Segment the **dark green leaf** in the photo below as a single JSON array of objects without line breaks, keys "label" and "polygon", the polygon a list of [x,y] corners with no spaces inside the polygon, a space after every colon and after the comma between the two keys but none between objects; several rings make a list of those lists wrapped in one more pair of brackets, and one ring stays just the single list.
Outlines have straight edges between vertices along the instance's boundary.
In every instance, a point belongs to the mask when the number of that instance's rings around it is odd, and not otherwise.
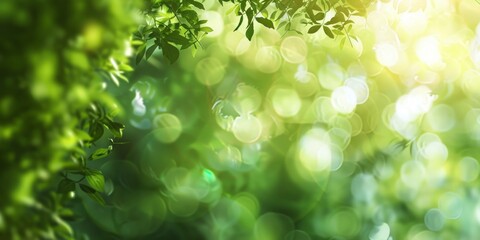
[{"label": "dark green leaf", "polygon": [[72,180],[64,178],[59,182],[57,191],[60,193],[67,193],[75,190],[75,182],[72,181]]},{"label": "dark green leaf", "polygon": [[257,16],[256,21],[259,23],[268,28],[274,29],[274,26],[272,21],[268,19],[260,17],[258,17]]},{"label": "dark green leaf", "polygon": [[333,24],[337,23],[342,22],[345,20],[343,13],[339,12],[337,12],[333,18],[327,23],[332,24]]},{"label": "dark green leaf", "polygon": [[317,13],[314,17],[314,19],[318,21],[324,19],[325,15],[325,13],[324,12],[321,12]]},{"label": "dark green leaf", "polygon": [[194,0],[195,1],[190,1],[191,4],[196,7],[203,10],[205,9],[202,3],[198,2]]},{"label": "dark green leaf", "polygon": [[315,23],[316,23],[315,18],[315,16],[312,9],[307,7],[306,12],[309,18]]},{"label": "dark green leaf", "polygon": [[248,8],[250,9],[247,9],[246,13],[247,17],[247,24],[248,22],[247,26],[249,26],[253,24],[252,22],[253,18],[253,12],[252,8]]},{"label": "dark green leaf", "polygon": [[99,192],[103,192],[104,191],[105,181],[104,177],[101,171],[92,169],[90,169],[86,171],[86,179],[92,188]]},{"label": "dark green leaf", "polygon": [[97,122],[95,122],[90,125],[89,134],[90,135],[92,139],[91,141],[94,142],[96,141],[102,137],[104,132],[104,128],[103,125]]},{"label": "dark green leaf", "polygon": [[316,32],[320,29],[321,25],[315,25],[311,27],[310,27],[308,31],[308,33],[309,33],[311,34]]},{"label": "dark green leaf", "polygon": [[91,199],[102,205],[105,205],[105,201],[102,196],[91,187],[87,185],[83,184],[80,184],[80,186],[81,190],[87,194]]},{"label": "dark green leaf", "polygon": [[184,44],[181,46],[181,50],[187,49],[188,48],[194,44],[196,42],[190,42],[186,44]]},{"label": "dark green leaf", "polygon": [[184,44],[189,42],[189,39],[181,35],[179,31],[175,31],[165,37],[166,40],[170,42],[174,42],[180,44]]},{"label": "dark green leaf", "polygon": [[245,10],[247,1],[240,1],[240,8],[243,13]]},{"label": "dark green leaf", "polygon": [[123,131],[125,127],[123,124],[116,122],[111,121],[110,119],[106,118],[103,122],[114,136],[114,137],[119,138],[121,138],[123,135]]},{"label": "dark green leaf", "polygon": [[241,15],[239,20],[238,24],[234,30],[235,31],[237,31],[241,25],[243,21],[243,15]]},{"label": "dark green leaf", "polygon": [[253,37],[254,31],[254,24],[252,24],[247,28],[246,35],[247,38],[250,42],[252,37]]},{"label": "dark green leaf", "polygon": [[146,50],[146,59],[148,60],[158,46],[155,44],[151,46]]},{"label": "dark green leaf", "polygon": [[84,192],[88,194],[89,193],[95,193],[96,191],[95,189],[89,186],[84,184],[80,184],[80,189]]},{"label": "dark green leaf", "polygon": [[136,59],[136,64],[139,64],[145,54],[146,48],[146,44],[142,44],[144,45],[140,46],[137,52]]},{"label": "dark green leaf", "polygon": [[185,10],[180,13],[188,22],[196,22],[194,21],[198,20],[198,16],[196,11],[192,10]]},{"label": "dark green leaf", "polygon": [[331,38],[333,39],[334,38],[334,34],[332,33],[331,29],[325,26],[323,26],[323,29],[326,35]]},{"label": "dark green leaf", "polygon": [[170,63],[172,63],[176,61],[178,59],[179,55],[179,51],[176,47],[171,44],[165,42],[162,44],[162,48],[163,54],[166,58],[170,60]]}]

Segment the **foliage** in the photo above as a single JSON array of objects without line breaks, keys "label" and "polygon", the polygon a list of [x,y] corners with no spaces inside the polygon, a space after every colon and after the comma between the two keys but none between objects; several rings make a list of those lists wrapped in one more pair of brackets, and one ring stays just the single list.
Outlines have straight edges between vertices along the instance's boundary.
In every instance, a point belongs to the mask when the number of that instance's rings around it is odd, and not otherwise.
[{"label": "foliage", "polygon": [[[58,181],[55,174],[62,169],[75,168],[87,165],[84,151],[90,147],[95,148],[94,143],[103,135],[104,129],[109,129],[115,137],[121,137],[121,125],[111,121],[118,110],[113,99],[104,91],[105,80],[111,77],[115,82],[118,77],[123,78],[123,72],[130,69],[124,64],[127,60],[124,54],[125,46],[135,26],[134,18],[138,4],[132,1],[93,1],[71,2],[48,0],[37,0],[33,1],[3,1],[0,7],[0,24],[4,37],[0,43],[0,68],[2,72],[2,85],[0,96],[0,140],[1,162],[2,166],[0,176],[2,182],[1,191],[3,196],[0,202],[1,229],[0,237],[6,239],[67,238],[72,234],[70,227],[61,219],[63,207],[58,207],[66,198],[51,193],[54,183]],[[72,191],[74,187],[66,178],[60,185],[61,192]],[[96,181],[87,175],[90,185]],[[86,184],[84,189],[91,190]]]},{"label": "foliage", "polygon": [[[244,53],[229,52],[229,47],[204,38],[213,30],[201,15],[209,3],[195,0],[90,1],[75,3],[50,0],[0,2],[0,25],[7,38],[0,42],[0,69],[2,73],[2,87],[0,91],[0,148],[2,155],[0,176],[4,198],[0,199],[0,239],[71,239],[88,233],[99,238],[199,238],[264,239],[303,236],[308,233],[319,238],[376,238],[408,235],[450,238],[459,233],[475,237],[475,231],[465,233],[454,221],[458,209],[479,210],[469,201],[479,195],[470,176],[478,173],[476,123],[466,127],[460,125],[444,130],[429,109],[476,120],[478,103],[475,62],[476,52],[464,55],[475,25],[437,35],[438,26],[426,26],[432,37],[408,29],[398,40],[415,58],[399,52],[400,47],[378,35],[372,38],[375,23],[360,31],[354,20],[365,16],[373,0],[218,0],[228,7],[212,9],[236,17],[231,30],[245,29],[245,36],[250,42]],[[340,162],[337,170],[317,163],[317,151],[301,148],[307,140],[327,134],[332,145],[314,142],[321,152]],[[346,77],[370,91],[369,99],[362,103],[354,102],[353,109],[342,109],[340,105],[349,102]],[[428,106],[412,107],[414,121],[398,112],[403,101],[419,92]],[[460,48],[450,59],[434,52],[426,58],[418,44],[428,50],[438,45],[444,50]],[[378,25],[401,29],[402,19],[389,18],[376,11]],[[419,1],[405,11],[421,12],[439,6]],[[451,174],[446,177],[425,174],[426,169],[441,172],[458,168],[462,175]],[[405,3],[401,1],[382,1],[375,10],[381,12],[383,3],[400,11]],[[285,35],[270,42],[264,29],[278,30]],[[415,203],[414,196],[421,190],[434,196]],[[392,56],[415,65],[411,69],[392,61]],[[181,52],[189,47],[199,58],[193,59]],[[426,176],[417,187],[413,182],[419,173]],[[131,61],[137,68],[128,84]],[[286,110],[295,105],[301,106],[293,115]],[[463,23],[469,21],[456,13],[451,13]],[[445,151],[455,163],[445,162]],[[355,123],[361,125],[358,133],[353,134]],[[471,204],[463,208],[456,206],[462,201]],[[435,191],[432,186],[442,186],[446,191]],[[468,12],[455,2],[455,10]],[[123,109],[133,110],[133,114],[121,114]],[[133,131],[124,140],[124,129]],[[468,215],[461,220],[473,224]],[[338,92],[345,98],[333,100]],[[463,130],[464,140],[456,139]],[[439,82],[435,75],[448,79]],[[326,37],[319,43],[312,39]],[[436,106],[432,96],[439,96]]]},{"label": "foliage", "polygon": [[[135,62],[152,57],[158,48],[171,64],[179,58],[181,50],[191,47],[194,51],[201,46],[200,40],[212,30],[199,13],[205,8],[202,2],[193,0],[154,0],[142,2],[126,0],[120,2],[104,0],[100,1],[67,2],[51,0],[5,1],[0,4],[0,26],[8,38],[0,42],[0,69],[2,73],[2,87],[0,91],[0,150],[3,154],[0,178],[4,184],[0,188],[5,197],[0,200],[0,237],[9,239],[60,238],[72,238],[72,228],[63,220],[72,218],[73,214],[66,205],[71,201],[71,197],[82,192],[98,203],[105,204],[106,180],[102,171],[96,168],[97,160],[107,157],[123,135],[124,124],[113,120],[121,110],[117,102],[105,88],[120,85],[120,80],[127,80],[125,73],[134,69],[129,66],[131,46],[135,48]],[[322,29],[329,38],[342,37],[339,44],[344,45],[346,39],[350,40],[351,16],[364,14],[370,1],[328,1],[296,0],[286,1],[233,0],[219,2],[223,4],[232,3],[231,12],[239,18],[236,30],[245,25],[245,35],[250,41],[256,31],[254,22],[268,28],[301,33],[301,29],[294,21],[299,20],[308,33],[313,34]],[[332,19],[325,21],[328,12],[336,12]]]},{"label": "foliage", "polygon": [[[438,239],[474,238],[477,234],[478,188],[479,169],[477,148],[479,141],[478,106],[478,66],[473,65],[472,56],[478,56],[467,43],[478,40],[474,33],[477,22],[461,27],[457,21],[467,21],[467,9],[451,4],[422,7],[397,6],[404,1],[385,1],[385,5],[379,4],[372,11],[371,18],[361,24],[352,23],[352,34],[357,35],[359,44],[342,48],[323,31],[301,36],[290,31],[283,37],[254,21],[256,36],[249,42],[242,33],[228,31],[238,25],[238,17],[232,23],[225,19],[226,32],[214,38],[206,38],[201,42],[206,50],[198,52],[195,58],[183,53],[177,64],[169,65],[158,51],[139,65],[131,78],[132,84],[111,92],[121,97],[121,104],[130,114],[125,121],[126,128],[131,130],[126,137],[130,142],[99,167],[116,188],[106,199],[106,208],[86,199],[82,206],[90,219],[77,226],[80,231],[99,238],[110,237],[152,239],[326,239]],[[404,16],[420,17],[418,22],[405,21]],[[456,19],[455,24],[445,26],[445,19]],[[432,22],[421,24],[422,17],[432,18]],[[224,17],[222,8],[213,8],[206,11],[217,11]],[[423,51],[422,41],[427,41],[428,51]]]},{"label": "foliage", "polygon": [[[320,1],[314,0],[287,0],[277,1],[267,0],[263,1],[257,0],[249,1],[219,0],[220,3],[227,2],[231,2],[235,4],[232,9],[235,14],[240,17],[236,30],[242,26],[244,19],[246,19],[246,36],[250,41],[254,32],[254,20],[265,27],[274,29],[277,24],[276,30],[285,29],[286,32],[293,31],[301,34],[302,31],[295,29],[292,23],[296,19],[300,18],[302,24],[309,26],[308,33],[314,33],[321,29],[331,38],[338,36],[343,36],[343,39],[350,39],[349,31],[353,22],[350,18],[354,15],[364,15],[366,12],[366,7],[373,1],[334,1],[324,0]],[[325,16],[330,12],[334,12],[336,15],[325,22]]]},{"label": "foliage", "polygon": [[137,65],[144,56],[147,60],[157,48],[162,49],[163,55],[172,62],[176,61],[179,55],[178,45],[182,50],[192,46],[196,50],[200,44],[200,39],[207,33],[213,30],[205,25],[206,20],[200,20],[196,9],[204,9],[203,4],[194,0],[180,1],[171,0],[161,1],[155,1],[149,1],[144,11],[145,21],[133,35],[133,44],[138,46],[136,57]]}]

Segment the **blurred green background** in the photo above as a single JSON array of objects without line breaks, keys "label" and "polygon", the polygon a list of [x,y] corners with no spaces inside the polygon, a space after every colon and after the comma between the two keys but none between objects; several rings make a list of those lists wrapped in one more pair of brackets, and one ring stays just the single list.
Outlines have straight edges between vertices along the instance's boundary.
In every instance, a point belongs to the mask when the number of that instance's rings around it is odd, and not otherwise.
[{"label": "blurred green background", "polygon": [[[0,92],[1,187],[0,236],[9,239],[253,239],[261,240],[356,239],[388,240],[393,239],[477,239],[480,221],[479,187],[480,101],[480,7],[476,1],[432,0],[381,0],[368,5],[366,16],[350,15],[352,21],[346,37],[336,32],[333,40],[327,30],[311,32],[301,19],[287,19],[297,32],[267,28],[254,21],[255,33],[249,40],[244,28],[234,32],[240,17],[228,12],[235,4],[206,0],[194,12],[211,28],[196,46],[180,51],[178,60],[171,64],[172,52],[162,41],[140,61],[133,59],[155,40],[130,35],[150,19],[140,10],[151,3],[171,4],[176,1],[96,1],[75,3],[34,0],[0,2],[0,28],[8,39],[0,41],[0,65],[2,84]],[[337,7],[326,11],[324,23],[335,16]],[[169,15],[162,4],[154,13]],[[328,1],[350,6],[352,1]],[[271,4],[266,9],[272,12],[279,6]]]}]

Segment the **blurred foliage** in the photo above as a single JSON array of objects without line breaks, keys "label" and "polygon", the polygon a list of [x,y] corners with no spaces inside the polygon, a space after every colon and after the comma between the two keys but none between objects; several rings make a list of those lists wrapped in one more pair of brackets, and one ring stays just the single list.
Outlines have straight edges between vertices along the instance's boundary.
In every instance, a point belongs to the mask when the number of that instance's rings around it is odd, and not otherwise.
[{"label": "blurred foliage", "polygon": [[[105,80],[123,77],[123,71],[132,70],[126,64],[128,59],[123,55],[131,33],[135,28],[136,10],[140,5],[132,1],[89,1],[73,2],[42,0],[34,1],[3,1],[0,5],[0,24],[3,36],[0,45],[0,62],[2,74],[2,86],[0,92],[0,146],[2,166],[0,177],[3,183],[0,188],[3,196],[0,201],[1,230],[0,235],[2,239],[35,239],[70,238],[73,233],[69,225],[61,217],[72,215],[71,211],[63,207],[70,193],[60,195],[52,192],[58,179],[55,174],[61,170],[76,168],[80,171],[86,171],[86,153],[96,148],[95,143],[103,135],[104,129],[110,129],[112,137],[120,137],[121,124],[113,122],[113,116],[119,113],[119,108],[109,94],[104,91]],[[73,190],[74,186],[64,181],[60,183],[60,192]],[[93,187],[90,174],[85,172],[89,183]]]},{"label": "blurred foliage", "polygon": [[[1,237],[14,239],[33,238],[68,238],[73,235],[71,228],[62,220],[64,208],[70,197],[80,190],[101,204],[105,203],[102,196],[105,188],[105,179],[101,171],[91,167],[89,162],[108,156],[123,133],[124,125],[112,120],[122,109],[105,89],[111,82],[118,86],[121,80],[127,80],[125,73],[132,70],[128,62],[135,47],[137,64],[144,56],[147,60],[158,47],[172,63],[178,58],[179,50],[192,46],[196,50],[200,45],[199,40],[214,29],[205,25],[207,21],[201,20],[197,10],[204,10],[203,3],[198,1],[125,1],[119,2],[103,0],[74,3],[48,0],[30,1],[3,1],[0,5],[0,23],[5,37],[0,44],[0,63],[2,72],[1,109],[0,149],[3,153],[1,178],[4,183],[0,189],[5,196],[0,202]],[[237,1],[242,12],[248,12],[249,20],[254,9],[266,8],[271,2],[248,1],[248,10],[246,1]],[[257,21],[271,28],[269,20],[256,17]],[[52,191],[55,182],[58,182],[57,193]],[[251,37],[253,30],[252,24],[247,33]],[[290,6],[282,6],[281,10],[290,10]],[[34,211],[36,218],[28,217]],[[54,175],[60,171],[61,177]]]},{"label": "blurred foliage", "polygon": [[352,43],[342,48],[324,30],[308,34],[309,27],[303,29],[303,36],[289,30],[285,35],[254,21],[256,33],[250,40],[244,33],[228,31],[238,26],[238,17],[226,13],[236,5],[219,7],[205,3],[206,19],[219,19],[202,42],[204,49],[193,56],[181,51],[179,61],[170,66],[158,50],[147,60],[140,63],[131,77],[131,84],[109,91],[118,98],[129,117],[125,117],[127,145],[112,153],[109,160],[97,164],[115,189],[106,197],[107,209],[87,200],[76,205],[86,219],[72,224],[78,231],[99,238],[182,239],[474,239],[478,234],[478,178],[480,170],[478,162],[479,122],[478,48],[477,21],[470,19],[479,11],[467,3],[419,1],[409,4],[399,1],[385,1],[370,8],[366,18],[356,17],[351,25]]},{"label": "blurred foliage", "polygon": [[[2,73],[0,108],[1,191],[4,195],[0,201],[0,239],[271,239],[471,239],[478,235],[478,176],[480,171],[478,145],[480,138],[479,32],[475,18],[478,12],[472,2],[440,1],[362,0],[242,0],[198,1],[194,0],[92,1],[74,3],[51,0],[17,1],[0,2],[0,25],[5,37],[0,43],[0,69]],[[191,48],[193,54],[180,51]]]}]

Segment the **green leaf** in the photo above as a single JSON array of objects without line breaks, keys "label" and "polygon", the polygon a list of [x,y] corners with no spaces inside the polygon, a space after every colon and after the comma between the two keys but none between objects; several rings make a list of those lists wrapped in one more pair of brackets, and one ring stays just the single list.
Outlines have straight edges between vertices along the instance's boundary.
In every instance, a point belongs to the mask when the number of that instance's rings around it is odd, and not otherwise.
[{"label": "green leaf", "polygon": [[80,184],[80,186],[81,190],[87,194],[90,198],[103,206],[104,204],[105,206],[105,201],[101,195],[91,187],[87,185],[83,184]]},{"label": "green leaf", "polygon": [[248,8],[250,9],[247,9],[246,13],[247,17],[247,21],[248,25],[246,26],[249,26],[253,24],[252,21],[254,13],[253,12],[252,8]]},{"label": "green leaf", "polygon": [[311,27],[310,27],[308,31],[308,33],[312,34],[313,33],[317,32],[321,27],[321,25],[315,25]]},{"label": "green leaf", "polygon": [[276,21],[281,19],[287,12],[288,11],[284,10],[277,16],[276,20],[275,18]]},{"label": "green leaf", "polygon": [[120,123],[111,121],[111,120],[107,118],[103,121],[107,127],[114,136],[114,137],[119,138],[121,138],[123,135],[123,131],[125,127],[126,126]]},{"label": "green leaf", "polygon": [[196,7],[200,9],[205,10],[205,9],[202,3],[198,2],[194,0],[195,1],[190,1],[191,4]]},{"label": "green leaf", "polygon": [[96,150],[95,151],[95,152],[91,154],[92,155],[88,158],[91,160],[95,160],[107,157],[110,154],[111,150],[110,148],[100,148]]},{"label": "green leaf", "polygon": [[334,38],[334,34],[332,33],[331,29],[325,26],[323,26],[323,29],[326,35],[331,38],[333,39]]},{"label": "green leaf", "polygon": [[104,191],[105,181],[104,177],[101,171],[92,169],[88,169],[86,172],[86,179],[92,188],[99,192],[103,192]]},{"label": "green leaf", "polygon": [[252,24],[247,28],[246,35],[247,38],[250,42],[252,37],[253,37],[254,31],[254,25]]},{"label": "green leaf", "polygon": [[162,48],[163,54],[166,58],[170,60],[170,63],[173,63],[178,59],[179,55],[179,51],[176,47],[171,44],[165,42],[162,44]]},{"label": "green leaf", "polygon": [[315,14],[314,14],[312,9],[308,7],[307,6],[306,12],[309,18],[315,23],[316,23],[315,18]]},{"label": "green leaf", "polygon": [[318,21],[323,19],[325,17],[325,13],[324,12],[321,12],[317,13],[314,17],[314,19]]},{"label": "green leaf", "polygon": [[282,23],[281,21],[277,27],[277,29],[281,29],[282,27],[286,26],[287,22],[288,21],[282,21]]},{"label": "green leaf", "polygon": [[225,13],[225,15],[229,15],[231,13],[237,8],[239,8],[239,5],[233,5],[232,7],[228,9]]},{"label": "green leaf", "polygon": [[271,4],[273,0],[265,0],[263,4],[260,6],[259,11],[262,11],[268,7],[269,4],[270,6],[270,2]]},{"label": "green leaf", "polygon": [[80,184],[80,189],[84,192],[88,194],[89,193],[95,193],[96,191],[95,189],[89,186],[84,184]]},{"label": "green leaf", "polygon": [[91,141],[94,142],[101,138],[102,137],[104,133],[104,129],[103,125],[97,122],[94,122],[94,123],[90,125],[89,134],[91,137],[92,138]]},{"label": "green leaf", "polygon": [[75,190],[75,182],[69,179],[65,178],[59,182],[57,192],[62,193],[67,193]]},{"label": "green leaf", "polygon": [[342,38],[339,45],[341,50],[342,48],[343,50],[345,42],[347,37],[343,37],[345,38]]},{"label": "green leaf", "polygon": [[54,227],[54,229],[55,233],[59,235],[61,238],[62,239],[74,239],[73,235],[73,231],[70,225],[63,219],[56,214],[52,214],[52,218],[56,223]]},{"label": "green leaf", "polygon": [[238,30],[241,25],[243,22],[243,14],[242,16],[241,14],[240,19],[235,29],[234,30],[234,31]]},{"label": "green leaf", "polygon": [[272,21],[268,19],[260,17],[258,17],[257,16],[256,21],[259,23],[268,28],[274,29],[274,26]]},{"label": "green leaf", "polygon": [[241,11],[245,11],[247,1],[240,1],[240,7]]},{"label": "green leaf", "polygon": [[148,60],[150,57],[154,52],[158,46],[155,44],[151,46],[146,50],[146,59]]},{"label": "green leaf", "polygon": [[198,30],[208,33],[209,32],[213,32],[213,29],[209,27],[202,27]]},{"label": "green leaf", "polygon": [[346,20],[343,24],[345,25],[355,23],[351,20]]},{"label": "green leaf", "polygon": [[77,137],[81,140],[86,141],[91,141],[92,139],[92,138],[87,132],[80,130],[75,130],[75,133]]},{"label": "green leaf", "polygon": [[356,10],[358,11],[361,16],[365,15],[366,11],[366,7],[363,1],[355,0],[347,0],[346,2],[350,5]]},{"label": "green leaf", "polygon": [[129,72],[134,70],[130,65],[123,63],[119,66],[119,67],[121,71],[124,71]]},{"label": "green leaf", "polygon": [[337,29],[333,29],[332,32],[338,36],[339,35],[343,35],[343,32]]},{"label": "green leaf", "polygon": [[314,5],[313,3],[312,9],[318,11],[322,11],[322,9],[319,5],[315,3]]},{"label": "green leaf", "polygon": [[145,54],[146,50],[146,44],[141,45],[137,52],[136,59],[136,64],[138,65],[142,59]]}]

